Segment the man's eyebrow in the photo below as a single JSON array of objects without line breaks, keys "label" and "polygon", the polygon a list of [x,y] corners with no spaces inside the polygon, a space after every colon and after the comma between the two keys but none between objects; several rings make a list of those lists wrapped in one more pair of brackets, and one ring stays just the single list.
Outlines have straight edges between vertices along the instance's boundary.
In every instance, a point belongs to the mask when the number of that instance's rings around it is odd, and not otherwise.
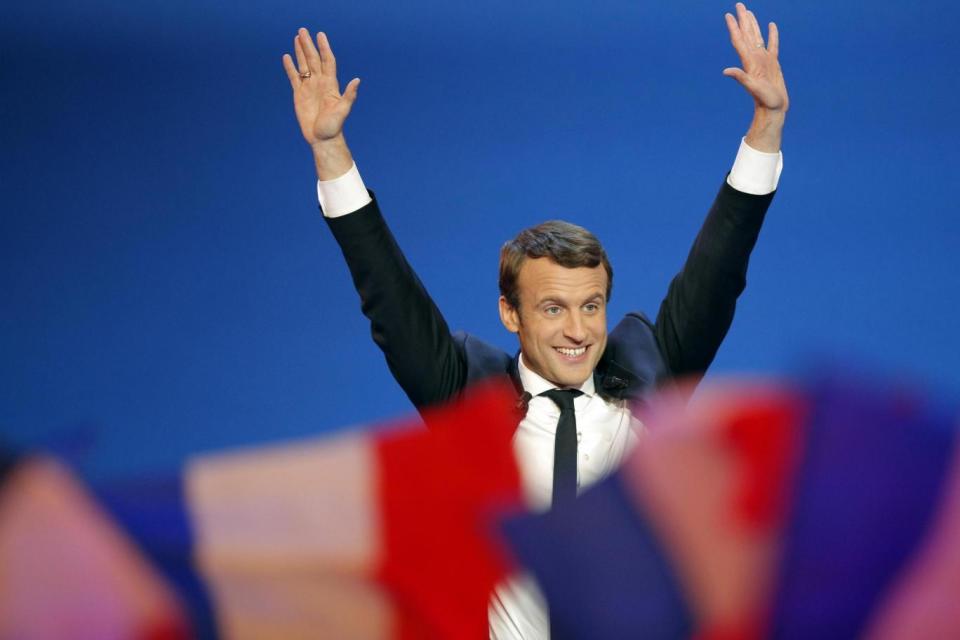
[{"label": "man's eyebrow", "polygon": [[552,295],[544,297],[537,302],[537,306],[542,306],[548,304],[555,304],[561,306],[567,305],[566,300]]},{"label": "man's eyebrow", "polygon": [[[536,304],[538,306],[543,306],[549,304],[554,304],[560,306],[565,306],[569,304],[567,299],[552,294],[540,299]],[[602,301],[606,298],[602,292],[597,292],[587,297],[581,304],[585,304],[598,301]]]}]

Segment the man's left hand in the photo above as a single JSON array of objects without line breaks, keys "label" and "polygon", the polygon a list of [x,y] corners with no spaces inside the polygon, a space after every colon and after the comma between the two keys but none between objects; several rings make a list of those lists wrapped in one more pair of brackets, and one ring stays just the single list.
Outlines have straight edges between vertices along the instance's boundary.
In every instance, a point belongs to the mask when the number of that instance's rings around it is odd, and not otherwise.
[{"label": "man's left hand", "polygon": [[779,33],[775,23],[769,22],[768,39],[766,46],[757,20],[753,13],[747,9],[743,3],[736,3],[737,19],[728,12],[725,16],[732,44],[740,57],[743,68],[732,67],[724,69],[723,74],[739,81],[753,98],[757,107],[775,112],[786,112],[790,103],[782,71],[778,62],[779,44]]},{"label": "man's left hand", "polygon": [[736,3],[737,19],[728,12],[725,16],[732,44],[741,58],[742,68],[733,67],[724,69],[724,74],[737,80],[748,91],[755,103],[754,119],[745,138],[746,143],[755,150],[771,153],[779,152],[782,138],[782,132],[789,101],[784,79],[778,60],[779,46],[779,33],[775,23],[769,23],[766,47],[755,15],[747,9],[743,3]]}]

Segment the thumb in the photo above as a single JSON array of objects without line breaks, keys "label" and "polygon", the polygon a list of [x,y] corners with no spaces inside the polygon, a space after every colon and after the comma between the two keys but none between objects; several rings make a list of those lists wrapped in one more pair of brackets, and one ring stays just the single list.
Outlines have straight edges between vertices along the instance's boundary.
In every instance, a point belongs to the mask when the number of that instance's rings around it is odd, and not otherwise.
[{"label": "thumb", "polygon": [[746,84],[747,77],[745,72],[741,69],[737,68],[725,68],[723,71],[723,75],[733,78],[742,84]]},{"label": "thumb", "polygon": [[360,82],[360,78],[354,78],[349,82],[342,95],[349,103],[352,106],[356,99],[358,94],[358,89]]}]

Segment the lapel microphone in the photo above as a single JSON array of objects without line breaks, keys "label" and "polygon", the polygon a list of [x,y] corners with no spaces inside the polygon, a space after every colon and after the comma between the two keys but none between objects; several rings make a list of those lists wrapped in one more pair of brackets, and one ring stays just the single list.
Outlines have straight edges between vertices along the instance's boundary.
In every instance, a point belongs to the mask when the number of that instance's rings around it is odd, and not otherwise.
[{"label": "lapel microphone", "polygon": [[520,414],[522,419],[525,415],[527,411],[529,403],[533,396],[528,392],[524,391],[520,397],[519,397],[515,407]]}]

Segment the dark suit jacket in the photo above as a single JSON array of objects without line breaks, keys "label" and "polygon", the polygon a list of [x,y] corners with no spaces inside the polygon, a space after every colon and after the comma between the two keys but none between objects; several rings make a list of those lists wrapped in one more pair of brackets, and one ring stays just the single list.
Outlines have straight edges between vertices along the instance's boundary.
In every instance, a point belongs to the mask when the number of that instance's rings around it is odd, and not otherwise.
[{"label": "dark suit jacket", "polygon": [[[654,323],[641,313],[628,313],[609,334],[607,347],[595,371],[598,393],[613,397],[638,399],[661,383],[678,376],[701,376],[713,359],[731,323],[737,298],[745,286],[748,261],[773,194],[755,196],[736,191],[724,181],[681,271],[673,279]],[[465,333],[451,333],[443,317],[406,260],[384,220],[375,200],[354,213],[326,220],[343,253],[360,297],[362,311],[370,319],[373,338],[383,351],[392,373],[417,409],[454,398],[469,385],[494,375],[509,375],[520,392],[516,357]]]}]

